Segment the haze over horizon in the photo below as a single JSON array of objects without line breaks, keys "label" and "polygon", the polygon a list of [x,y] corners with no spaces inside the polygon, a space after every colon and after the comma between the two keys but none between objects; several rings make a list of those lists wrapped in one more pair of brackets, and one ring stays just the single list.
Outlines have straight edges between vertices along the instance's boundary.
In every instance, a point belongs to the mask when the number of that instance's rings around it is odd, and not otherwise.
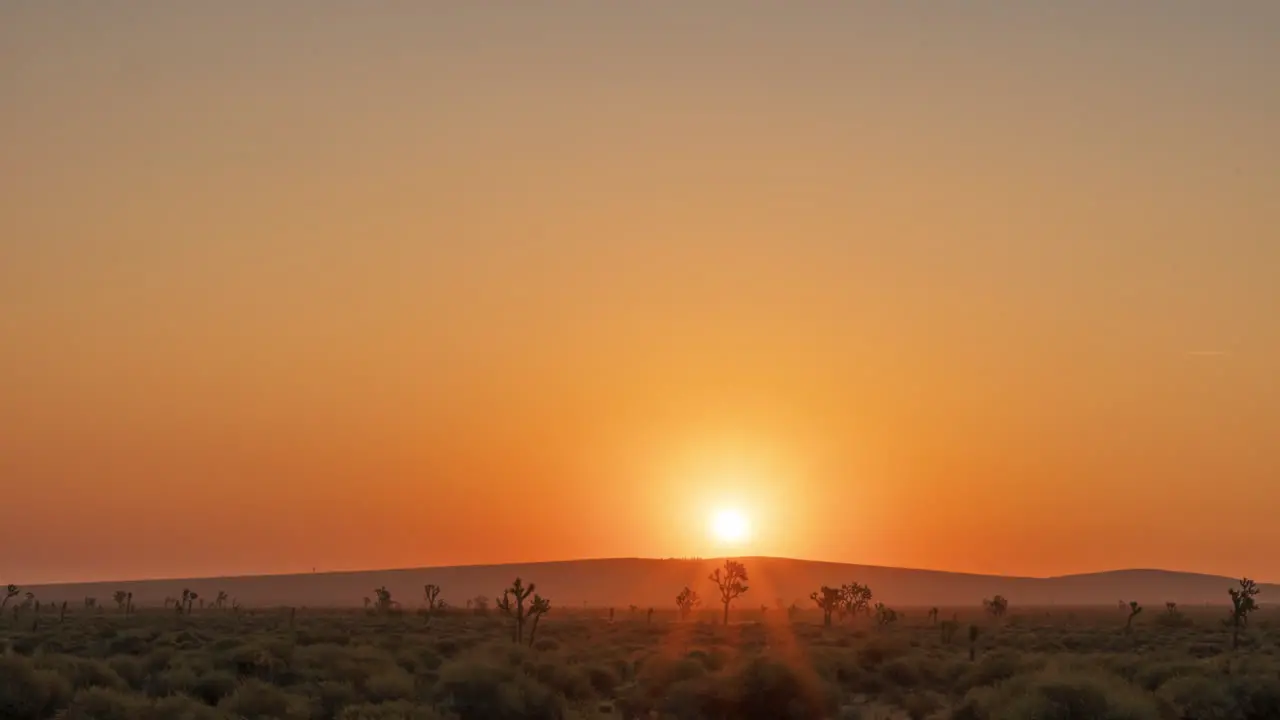
[{"label": "haze over horizon", "polygon": [[[1037,576],[1143,567],[1279,580],[1280,430],[1280,248],[1276,212],[1280,189],[1280,4],[1261,0],[1209,6],[1197,2],[943,3],[747,5],[733,2],[512,4],[500,14],[471,3],[125,3],[9,3],[0,13],[0,523],[0,582],[34,583],[536,561],[583,557],[783,556],[874,565]],[[751,521],[736,545],[707,536],[708,517],[726,507]]]}]

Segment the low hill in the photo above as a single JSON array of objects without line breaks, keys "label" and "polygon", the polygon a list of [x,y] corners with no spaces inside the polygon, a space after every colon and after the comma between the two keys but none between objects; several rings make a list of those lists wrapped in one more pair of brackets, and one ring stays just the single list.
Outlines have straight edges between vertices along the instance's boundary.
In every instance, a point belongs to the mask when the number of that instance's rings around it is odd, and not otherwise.
[{"label": "low hill", "polygon": [[[673,605],[675,595],[687,584],[711,603],[714,589],[706,577],[722,560],[633,559],[629,558],[303,574],[62,584],[30,587],[41,600],[78,602],[90,596],[108,604],[115,590],[133,591],[136,605],[153,605],[188,588],[211,600],[220,589],[246,606],[289,605],[312,607],[361,605],[376,587],[385,586],[407,607],[418,606],[426,582],[442,586],[442,597],[455,607],[480,594],[492,599],[517,576],[537,584],[539,592],[561,607],[639,606],[665,608]],[[996,576],[763,557],[742,558],[750,575],[750,591],[737,605],[748,608],[794,602],[807,607],[809,593],[821,586],[856,581],[871,585],[877,599],[895,606],[969,606],[995,594],[1004,595],[1013,605],[1062,606],[1114,605],[1121,599],[1157,606],[1169,600],[1186,605],[1228,603],[1227,590],[1237,581],[1227,577],[1156,570],[1129,570],[1042,578]],[[1262,600],[1280,596],[1280,585],[1263,585]]]}]

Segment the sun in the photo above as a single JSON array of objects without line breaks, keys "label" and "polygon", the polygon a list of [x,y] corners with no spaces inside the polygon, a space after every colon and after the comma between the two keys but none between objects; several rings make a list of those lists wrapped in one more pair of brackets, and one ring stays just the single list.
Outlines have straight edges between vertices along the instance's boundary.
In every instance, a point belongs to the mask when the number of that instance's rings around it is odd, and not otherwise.
[{"label": "sun", "polygon": [[710,520],[710,533],[717,541],[728,544],[741,544],[750,539],[750,521],[742,512],[732,509],[721,509],[714,512]]}]

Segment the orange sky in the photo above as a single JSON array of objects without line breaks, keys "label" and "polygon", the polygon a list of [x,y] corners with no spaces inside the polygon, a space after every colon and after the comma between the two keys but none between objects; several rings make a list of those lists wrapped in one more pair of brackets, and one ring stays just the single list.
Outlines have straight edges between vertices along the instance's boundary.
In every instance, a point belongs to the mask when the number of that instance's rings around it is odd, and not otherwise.
[{"label": "orange sky", "polygon": [[0,582],[29,582],[598,557],[720,555],[703,530],[713,508],[734,505],[753,516],[752,554],[1035,575],[1143,565],[1280,579],[1275,511],[1280,498],[1280,204],[1280,3],[1019,3],[1018,8],[929,3],[516,3],[498,13],[471,3],[315,3],[7,3],[0,13]]}]

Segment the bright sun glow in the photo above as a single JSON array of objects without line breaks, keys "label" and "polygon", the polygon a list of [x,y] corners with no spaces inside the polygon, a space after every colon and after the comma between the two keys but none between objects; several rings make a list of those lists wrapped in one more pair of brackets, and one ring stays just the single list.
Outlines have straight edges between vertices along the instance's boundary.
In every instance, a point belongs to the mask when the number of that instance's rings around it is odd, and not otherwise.
[{"label": "bright sun glow", "polygon": [[750,535],[750,523],[745,515],[735,510],[723,509],[714,513],[711,519],[710,526],[711,533],[715,539],[723,543],[738,544],[746,542]]}]

